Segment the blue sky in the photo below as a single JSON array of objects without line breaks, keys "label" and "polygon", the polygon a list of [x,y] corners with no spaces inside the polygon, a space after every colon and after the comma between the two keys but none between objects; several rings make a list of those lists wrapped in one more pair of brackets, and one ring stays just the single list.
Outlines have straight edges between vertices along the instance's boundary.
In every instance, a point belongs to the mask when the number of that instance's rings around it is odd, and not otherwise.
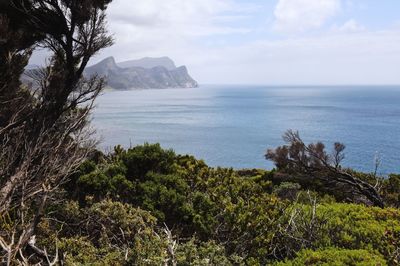
[{"label": "blue sky", "polygon": [[[266,84],[270,85],[285,84],[316,84],[400,84],[400,0],[226,0],[114,0],[108,9],[110,31],[114,34],[116,44],[95,57],[92,64],[112,54],[118,62],[148,56],[168,56],[175,60],[178,65],[187,65],[193,77],[202,83]],[[38,54],[33,61],[41,59]]]}]

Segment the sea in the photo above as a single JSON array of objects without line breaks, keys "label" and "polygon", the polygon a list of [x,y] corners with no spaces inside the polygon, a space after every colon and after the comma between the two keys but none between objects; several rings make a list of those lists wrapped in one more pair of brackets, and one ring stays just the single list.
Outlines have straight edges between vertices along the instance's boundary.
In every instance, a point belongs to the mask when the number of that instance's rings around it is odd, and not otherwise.
[{"label": "sea", "polygon": [[106,152],[112,151],[113,147],[119,144],[126,148],[145,143],[160,143],[163,148],[173,149],[176,153],[193,155],[213,167],[252,168],[273,169],[273,164],[265,159],[266,150],[285,144],[281,137],[287,129],[297,130],[305,142],[323,141],[330,150],[334,142],[343,142],[346,146],[343,165],[364,172],[373,172],[377,161],[379,162],[378,173],[385,176],[391,173],[400,173],[400,86],[257,86],[235,85],[203,85],[198,88],[116,91],[105,92],[97,99],[92,121],[100,143],[98,148]]}]

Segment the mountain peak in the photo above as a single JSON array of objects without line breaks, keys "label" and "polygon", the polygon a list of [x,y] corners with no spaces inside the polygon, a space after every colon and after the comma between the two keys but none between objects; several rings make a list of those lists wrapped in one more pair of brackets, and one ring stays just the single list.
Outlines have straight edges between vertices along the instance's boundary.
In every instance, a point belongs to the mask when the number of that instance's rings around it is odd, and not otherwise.
[{"label": "mountain peak", "polygon": [[96,64],[86,68],[85,72],[90,75],[97,74],[102,76],[106,76],[109,75],[110,72],[115,72],[119,70],[119,68],[116,63],[114,57],[111,56],[104,59]]},{"label": "mountain peak", "polygon": [[150,69],[154,67],[161,66],[162,66],[169,70],[172,70],[176,68],[175,64],[171,58],[165,56],[163,57],[146,57],[139,59],[135,60],[131,60],[118,63],[117,65],[122,68],[139,67],[145,68],[146,69]]},{"label": "mountain peak", "polygon": [[116,63],[114,57],[108,57],[96,64],[85,69],[85,75],[89,76],[95,74],[106,77],[109,86],[115,89],[130,89],[163,88],[167,88],[171,87],[176,88],[189,88],[198,86],[197,82],[191,78],[185,66],[182,66],[177,68],[174,63],[170,58],[166,57],[153,58],[147,57],[137,60],[133,60],[120,63]]},{"label": "mountain peak", "polygon": [[108,57],[104,59],[95,65],[102,65],[110,67],[117,67],[117,65],[115,61],[115,58],[113,56],[109,56],[111,57]]}]

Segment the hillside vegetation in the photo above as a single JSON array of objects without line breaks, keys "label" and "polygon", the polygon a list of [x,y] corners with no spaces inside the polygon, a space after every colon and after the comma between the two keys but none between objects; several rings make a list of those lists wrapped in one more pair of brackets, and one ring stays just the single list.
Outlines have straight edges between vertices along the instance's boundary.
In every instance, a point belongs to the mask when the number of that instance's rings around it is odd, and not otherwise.
[{"label": "hillside vegetation", "polygon": [[95,262],[100,265],[158,265],[259,265],[396,265],[399,259],[400,221],[400,211],[397,207],[400,188],[400,175],[393,175],[383,181],[381,190],[389,207],[381,208],[347,202],[336,192],[328,193],[323,185],[312,184],[312,188],[307,180],[283,177],[279,171],[254,170],[238,170],[208,167],[204,162],[187,155],[177,155],[171,150],[164,150],[157,144],[147,144],[126,150],[116,146],[114,152],[106,155],[99,152],[92,153],[92,159],[83,163],[78,172],[65,184],[56,204],[51,205],[39,227],[38,241],[54,254],[56,247],[65,254],[66,261],[71,264],[87,264]]},{"label": "hillside vegetation", "polygon": [[[274,170],[250,169],[212,168],[190,155],[178,155],[155,144],[147,144],[127,149],[117,146],[108,155],[97,150],[90,123],[90,115],[97,97],[105,86],[104,77],[96,75],[85,77],[85,68],[93,56],[114,43],[107,31],[105,11],[112,0],[0,0],[0,265],[294,265],[398,265],[400,257],[400,174],[382,178],[373,173],[362,173],[341,167],[345,146],[337,142],[329,153],[323,143],[304,144],[297,131],[288,131],[284,136],[285,145],[267,151],[265,158],[274,162]],[[46,66],[32,76],[35,86],[21,84],[21,76],[31,57],[33,51],[39,47],[46,49],[51,53]]]}]

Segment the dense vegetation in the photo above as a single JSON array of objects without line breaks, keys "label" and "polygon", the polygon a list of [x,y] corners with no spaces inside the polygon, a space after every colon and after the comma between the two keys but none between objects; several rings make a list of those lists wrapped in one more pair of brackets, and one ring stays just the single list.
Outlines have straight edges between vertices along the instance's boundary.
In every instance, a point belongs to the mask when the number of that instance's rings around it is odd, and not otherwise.
[{"label": "dense vegetation", "polygon": [[172,151],[163,149],[158,145],[145,144],[125,150],[118,146],[110,155],[95,152],[65,184],[55,203],[48,207],[47,214],[40,224],[37,236],[38,245],[55,254],[57,247],[69,264],[86,264],[95,262],[99,265],[160,265],[164,263],[171,265],[311,265],[315,264],[336,265],[394,265],[398,264],[400,245],[400,211],[397,207],[400,190],[400,176],[392,175],[381,184],[381,190],[388,207],[382,208],[347,202],[334,192],[327,192],[323,185],[296,178],[290,179],[278,171],[254,170],[238,170],[208,167],[204,162],[187,155],[177,155]]},{"label": "dense vegetation", "polygon": [[[342,167],[344,144],[335,143],[332,153],[327,152],[323,143],[304,144],[297,132],[289,131],[283,136],[287,144],[267,152],[266,159],[275,162],[276,169],[270,171],[259,169],[238,170],[208,167],[204,162],[188,155],[177,155],[171,150],[164,150],[157,144],[146,144],[128,149],[118,146],[109,154],[94,150],[95,144],[92,140],[89,120],[94,101],[105,84],[101,77],[82,78],[82,74],[90,58],[100,50],[112,44],[112,39],[107,35],[105,13],[109,0],[0,0],[0,263],[7,265],[317,265],[398,265],[400,256],[400,175],[391,175],[385,179],[373,174],[360,173]],[[53,52],[47,66],[31,74],[35,84],[22,84],[20,79],[33,51],[38,46]]]}]

